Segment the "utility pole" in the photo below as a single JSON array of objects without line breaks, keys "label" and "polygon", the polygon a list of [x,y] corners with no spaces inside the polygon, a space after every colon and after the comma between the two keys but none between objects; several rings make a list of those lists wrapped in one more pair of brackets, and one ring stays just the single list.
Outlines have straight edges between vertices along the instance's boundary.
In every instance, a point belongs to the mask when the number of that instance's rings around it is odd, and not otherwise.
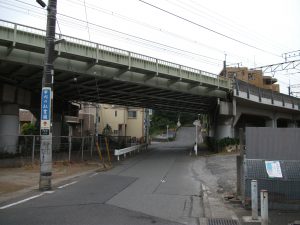
[{"label": "utility pole", "polygon": [[224,75],[227,79],[227,74],[226,61],[227,55],[225,52],[225,58],[223,62],[223,67]]},{"label": "utility pole", "polygon": [[[52,123],[53,113],[52,115],[53,107],[53,81],[54,69],[53,64],[54,58],[55,36],[56,18],[57,0],[49,0],[47,8],[47,22],[45,44],[44,67],[42,81],[41,104],[41,120],[40,133],[41,137],[40,146],[40,174],[39,189],[43,191],[51,189],[52,169],[52,129],[53,131]],[[43,8],[47,5],[41,0],[36,0]]]}]

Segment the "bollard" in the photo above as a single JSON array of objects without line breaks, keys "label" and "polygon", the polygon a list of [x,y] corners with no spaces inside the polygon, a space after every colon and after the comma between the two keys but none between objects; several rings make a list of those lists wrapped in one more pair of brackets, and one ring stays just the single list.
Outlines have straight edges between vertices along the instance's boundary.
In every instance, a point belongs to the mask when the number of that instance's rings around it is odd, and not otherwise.
[{"label": "bollard", "polygon": [[252,220],[258,220],[258,199],[257,184],[257,180],[252,180],[251,183],[251,200],[252,216]]},{"label": "bollard", "polygon": [[261,201],[261,225],[268,225],[268,194],[267,190],[262,190],[260,191]]}]

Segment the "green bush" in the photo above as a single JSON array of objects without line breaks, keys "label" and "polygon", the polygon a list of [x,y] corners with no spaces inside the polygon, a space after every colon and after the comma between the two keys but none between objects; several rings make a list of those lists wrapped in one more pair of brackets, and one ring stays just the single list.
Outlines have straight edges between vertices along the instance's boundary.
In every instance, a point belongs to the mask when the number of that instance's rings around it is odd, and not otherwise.
[{"label": "green bush", "polygon": [[21,132],[24,135],[33,135],[38,134],[38,129],[34,124],[30,123],[25,123],[22,125]]},{"label": "green bush", "polygon": [[239,144],[239,139],[226,137],[227,138],[223,138],[217,141],[217,145],[222,148],[230,145],[235,145]]},{"label": "green bush", "polygon": [[208,148],[212,151],[217,151],[217,152],[227,146],[232,145],[238,145],[239,143],[239,139],[235,138],[230,138],[228,137],[217,140],[215,138],[211,137],[206,137],[205,143],[207,144]]}]

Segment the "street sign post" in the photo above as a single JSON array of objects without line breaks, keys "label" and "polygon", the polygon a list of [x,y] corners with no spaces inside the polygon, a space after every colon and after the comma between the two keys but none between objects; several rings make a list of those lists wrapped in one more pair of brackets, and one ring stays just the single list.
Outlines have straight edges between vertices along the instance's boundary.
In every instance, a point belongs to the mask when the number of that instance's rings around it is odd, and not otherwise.
[{"label": "street sign post", "polygon": [[[44,67],[42,81],[41,106],[41,111],[40,118],[41,122],[40,131],[41,138],[40,145],[40,175],[39,188],[41,191],[50,190],[52,185],[51,186],[52,172],[52,127],[51,123],[52,119],[53,83],[54,79],[54,68],[53,64],[54,60],[55,40],[56,17],[57,5],[57,0],[48,0],[47,11],[47,22],[45,44]],[[46,7],[46,4],[41,0],[36,1],[43,7]]]}]

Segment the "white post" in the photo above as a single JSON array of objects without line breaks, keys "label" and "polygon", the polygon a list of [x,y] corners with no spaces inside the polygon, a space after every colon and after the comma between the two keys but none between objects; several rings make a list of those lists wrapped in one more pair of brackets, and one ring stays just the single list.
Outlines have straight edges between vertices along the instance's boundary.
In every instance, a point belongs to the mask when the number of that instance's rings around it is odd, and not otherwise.
[{"label": "white post", "polygon": [[197,156],[198,142],[198,124],[195,125],[196,129],[196,136],[195,140],[196,144],[195,149],[195,155]]},{"label": "white post", "polygon": [[257,180],[252,180],[251,183],[251,200],[252,216],[252,220],[258,220],[258,199],[257,184]]},{"label": "white post", "polygon": [[268,225],[268,194],[267,190],[262,190],[260,191],[261,197],[261,225]]}]

